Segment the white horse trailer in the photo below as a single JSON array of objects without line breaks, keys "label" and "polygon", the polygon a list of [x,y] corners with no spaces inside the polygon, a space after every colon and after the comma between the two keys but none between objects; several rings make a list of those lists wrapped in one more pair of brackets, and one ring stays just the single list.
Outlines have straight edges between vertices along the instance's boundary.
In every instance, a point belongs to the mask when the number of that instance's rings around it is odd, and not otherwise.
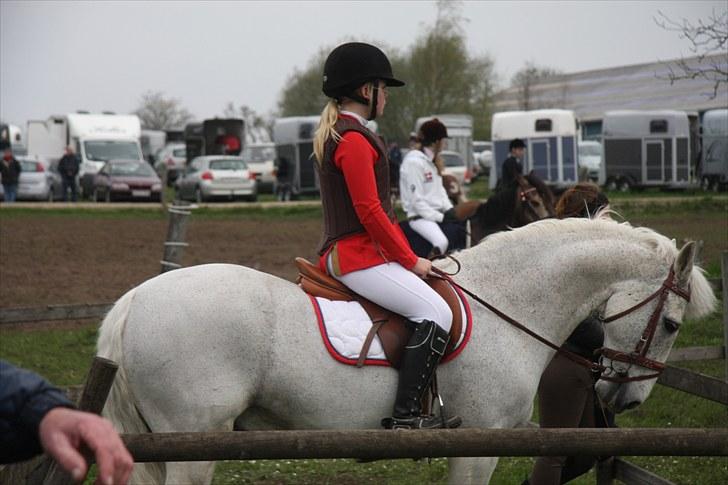
[{"label": "white horse trailer", "polygon": [[673,110],[643,111],[622,110],[606,112],[603,121],[603,138],[604,156],[599,181],[609,189],[626,191],[633,187],[687,188],[691,183],[691,163],[690,122],[687,112]]},{"label": "white horse trailer", "polygon": [[473,120],[472,116],[465,114],[434,114],[429,116],[418,118],[415,125],[415,132],[418,132],[420,127],[423,123],[432,119],[436,118],[446,126],[448,134],[447,150],[457,152],[463,157],[467,171],[466,182],[480,169],[475,164],[473,148]]},{"label": "white horse trailer", "polygon": [[702,147],[701,170],[701,185],[706,190],[718,190],[725,187],[728,183],[728,109],[715,109],[704,112],[702,122]]},{"label": "white horse trailer", "polygon": [[509,155],[509,143],[516,138],[522,139],[527,146],[523,162],[524,174],[532,171],[546,183],[556,187],[566,187],[578,181],[577,122],[573,111],[556,109],[544,109],[542,110],[501,112],[493,114],[492,122],[493,162],[489,184],[491,189],[495,187],[502,174],[502,164]]},{"label": "white horse trailer", "polygon": [[300,117],[288,117],[275,120],[273,131],[273,137],[277,154],[276,167],[284,158],[288,163],[293,194],[308,193],[316,193],[319,189],[319,184],[314,164],[316,163],[313,151],[313,139],[319,123],[320,116],[304,116]]}]

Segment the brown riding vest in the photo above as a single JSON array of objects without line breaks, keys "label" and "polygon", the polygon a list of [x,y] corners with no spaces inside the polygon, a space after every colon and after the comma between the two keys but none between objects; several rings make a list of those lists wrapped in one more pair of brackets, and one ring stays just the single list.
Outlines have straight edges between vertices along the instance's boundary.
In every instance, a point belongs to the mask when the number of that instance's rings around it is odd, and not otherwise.
[{"label": "brown riding vest", "polygon": [[[324,232],[319,247],[319,255],[323,255],[334,242],[353,234],[366,232],[355,211],[346,183],[343,172],[334,164],[334,155],[339,143],[329,137],[324,146],[324,155],[321,164],[315,163],[319,179],[324,221]],[[346,132],[355,131],[365,137],[378,153],[379,157],[374,164],[374,168],[378,197],[385,212],[393,222],[397,220],[390,200],[389,165],[386,149],[383,140],[356,120],[344,117],[340,117],[335,125],[336,132],[343,136]]]}]

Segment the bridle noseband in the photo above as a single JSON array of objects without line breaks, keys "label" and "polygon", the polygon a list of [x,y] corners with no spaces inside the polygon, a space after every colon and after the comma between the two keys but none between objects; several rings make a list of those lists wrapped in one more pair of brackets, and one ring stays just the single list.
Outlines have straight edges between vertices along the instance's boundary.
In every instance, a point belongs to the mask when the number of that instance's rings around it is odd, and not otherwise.
[{"label": "bridle noseband", "polygon": [[[593,372],[601,374],[608,370],[615,372],[618,376],[599,376],[603,380],[620,383],[647,380],[658,377],[665,368],[665,364],[646,357],[657,327],[658,321],[664,307],[668,294],[671,292],[690,302],[690,291],[681,290],[676,283],[674,270],[672,264],[669,273],[658,290],[632,307],[611,316],[601,319],[604,324],[613,322],[631,313],[657,298],[658,302],[633,352],[629,353],[603,347],[595,351],[600,355],[600,364],[592,361],[555,344],[539,335],[454,281],[449,274],[437,268],[431,268],[439,277],[447,281],[458,288],[507,322],[575,362],[588,368]],[[652,374],[628,377],[625,371],[618,371],[611,366],[607,367],[601,364],[604,357],[608,358],[613,361],[627,362],[630,366],[637,365],[657,372]],[[458,271],[461,265],[458,261],[451,257],[458,265]]]},{"label": "bridle noseband", "polygon": [[665,304],[668,294],[672,292],[689,302],[691,292],[680,289],[675,281],[675,274],[672,265],[668,275],[657,291],[635,305],[621,312],[602,319],[604,325],[613,322],[631,313],[657,298],[658,302],[635,348],[631,353],[627,353],[604,347],[597,351],[601,357],[605,357],[611,360],[627,363],[630,367],[636,365],[656,371],[656,373],[646,375],[629,377],[625,376],[625,371],[618,371],[611,366],[605,370],[610,369],[618,374],[614,377],[602,375],[601,379],[613,382],[628,382],[646,380],[658,377],[665,367],[664,363],[645,357],[655,334],[659,319]]}]

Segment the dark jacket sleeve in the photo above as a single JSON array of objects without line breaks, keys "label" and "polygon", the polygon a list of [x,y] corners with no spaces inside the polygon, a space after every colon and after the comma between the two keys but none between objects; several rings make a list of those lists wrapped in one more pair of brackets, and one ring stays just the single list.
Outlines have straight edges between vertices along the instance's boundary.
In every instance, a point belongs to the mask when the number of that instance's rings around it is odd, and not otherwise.
[{"label": "dark jacket sleeve", "polygon": [[27,459],[42,452],[41,446],[38,438],[38,430],[40,422],[47,412],[56,407],[74,407],[62,391],[52,386],[37,374],[16,367],[0,359],[0,463],[10,463]]}]

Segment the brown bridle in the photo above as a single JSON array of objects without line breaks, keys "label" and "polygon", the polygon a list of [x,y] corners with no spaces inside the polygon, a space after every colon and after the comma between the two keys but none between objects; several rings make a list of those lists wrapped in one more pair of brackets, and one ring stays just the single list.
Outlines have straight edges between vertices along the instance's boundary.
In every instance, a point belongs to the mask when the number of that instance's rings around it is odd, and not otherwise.
[{"label": "brown bridle", "polygon": [[[657,372],[653,374],[628,377],[625,371],[616,371],[612,366],[606,367],[565,349],[539,335],[454,281],[450,275],[437,268],[431,268],[436,274],[458,288],[510,324],[575,362],[588,368],[593,372],[601,374],[605,371],[610,370],[619,374],[614,377],[600,375],[601,379],[612,382],[629,382],[647,380],[658,377],[665,368],[665,364],[646,357],[647,352],[654,336],[668,293],[672,292],[690,302],[690,293],[679,288],[675,280],[674,270],[671,264],[670,272],[658,290],[635,305],[623,311],[601,320],[605,324],[613,322],[631,313],[657,298],[658,303],[632,354],[602,347],[596,351],[601,357],[606,357],[613,361],[618,361],[647,368]],[[455,259],[459,269],[460,263]]]},{"label": "brown bridle", "polygon": [[539,220],[540,217],[533,206],[536,196],[540,196],[536,188],[530,185],[523,176],[517,175],[515,179],[519,187],[519,190],[517,194],[520,200],[531,212],[535,220]]},{"label": "brown bridle", "polygon": [[642,307],[654,299],[658,299],[657,304],[635,348],[631,353],[627,353],[604,347],[597,351],[600,355],[614,361],[624,362],[630,366],[635,365],[656,371],[657,373],[633,377],[625,377],[626,371],[618,371],[611,366],[608,368],[618,374],[614,377],[602,376],[601,379],[613,382],[626,382],[646,380],[658,377],[665,367],[664,363],[645,357],[655,334],[659,319],[668,295],[671,292],[690,302],[690,292],[680,289],[675,280],[674,270],[672,265],[668,275],[658,290],[637,304],[621,312],[602,319],[603,324],[607,324],[615,321]]}]

